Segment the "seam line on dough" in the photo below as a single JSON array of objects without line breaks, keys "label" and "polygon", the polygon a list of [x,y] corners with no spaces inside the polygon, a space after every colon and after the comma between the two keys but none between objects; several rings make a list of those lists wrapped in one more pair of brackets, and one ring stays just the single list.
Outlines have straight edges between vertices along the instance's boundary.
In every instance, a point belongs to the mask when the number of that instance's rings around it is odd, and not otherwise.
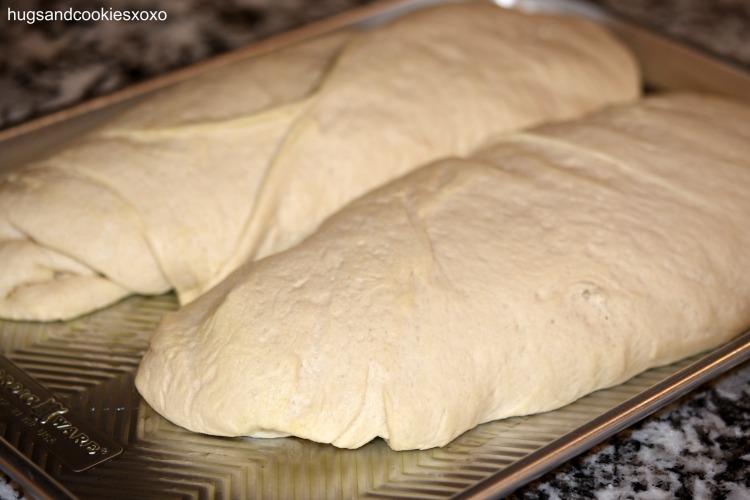
[{"label": "seam line on dough", "polygon": [[[124,197],[113,187],[86,173],[75,168],[71,169],[66,167],[67,162],[59,163],[50,161],[39,165],[42,168],[48,168],[63,176],[86,183],[92,184],[112,194],[129,209],[130,213],[135,217],[138,222],[138,228],[142,238],[150,249],[153,260],[157,266],[165,283],[172,286],[171,282],[165,274],[158,255],[154,252],[154,248],[148,235],[145,224],[140,214],[132,203]],[[132,292],[130,288],[112,278],[98,269],[80,261],[77,257],[70,255],[63,250],[47,243],[41,244],[18,226],[6,214],[6,219],[12,227],[23,234],[30,241],[39,246],[53,250],[58,253],[74,260],[82,265],[91,269],[96,273],[108,279],[119,286]]]},{"label": "seam line on dough", "polygon": [[[9,219],[7,219],[8,224],[14,229],[20,233],[23,237],[15,240],[1,240],[4,241],[27,241],[36,246],[48,251],[53,252],[78,264],[83,268],[90,270],[93,275],[105,278],[109,278],[98,270],[63,251],[57,248],[41,243],[35,238],[22,229]],[[56,268],[35,263],[35,266],[38,267],[55,271]],[[118,283],[117,285],[125,288],[124,286]],[[44,282],[37,282],[38,285]],[[63,271],[68,273],[71,271]]]},{"label": "seam line on dough", "polygon": [[[558,147],[579,152],[591,157],[597,158],[616,167],[622,172],[639,174],[632,177],[646,184],[658,186],[664,190],[677,195],[682,199],[687,201],[689,205],[695,206],[697,205],[712,212],[716,211],[714,206],[706,202],[699,200],[688,192],[678,189],[673,185],[666,181],[663,177],[653,174],[646,170],[637,170],[609,155],[598,150],[582,147],[561,139],[548,136],[525,132],[520,132],[507,137],[502,141],[510,143],[521,143],[525,142],[530,143],[544,143],[551,144]],[[567,173],[571,173],[570,169],[558,169]],[[580,176],[583,177],[594,179],[589,176]]]},{"label": "seam line on dough", "polygon": [[452,281],[446,272],[437,256],[432,239],[421,218],[404,196],[399,196],[399,200],[405,213],[410,226],[414,232],[426,246],[431,256],[431,261],[435,266],[451,288],[455,290]]},{"label": "seam line on dough", "polygon": [[224,129],[232,127],[238,128],[243,126],[266,121],[271,117],[295,113],[297,109],[303,107],[312,98],[308,96],[256,114],[220,120],[207,120],[188,124],[150,129],[139,128],[110,130],[99,133],[97,137],[108,139],[129,139],[142,140],[168,138],[183,135],[199,134],[220,127]]},{"label": "seam line on dough", "polygon": [[[324,89],[331,74],[335,72],[336,66],[346,52],[347,47],[357,38],[353,34],[351,39],[344,43],[322,72],[318,82],[304,100],[307,105],[307,109],[301,111],[298,117],[294,119],[279,141],[270,158],[259,184],[258,193],[246,215],[237,244],[223,266],[220,268],[214,281],[206,284],[206,289],[213,287],[227,275],[231,270],[249,259],[254,260],[258,249],[258,240],[256,235],[264,232],[263,226],[258,227],[259,222],[267,218],[268,211],[273,209],[275,203],[268,204],[262,203],[268,195],[266,188],[284,150],[286,145],[296,134],[299,124],[308,114],[311,107],[313,107],[320,94]],[[267,217],[256,217],[259,213]]]}]

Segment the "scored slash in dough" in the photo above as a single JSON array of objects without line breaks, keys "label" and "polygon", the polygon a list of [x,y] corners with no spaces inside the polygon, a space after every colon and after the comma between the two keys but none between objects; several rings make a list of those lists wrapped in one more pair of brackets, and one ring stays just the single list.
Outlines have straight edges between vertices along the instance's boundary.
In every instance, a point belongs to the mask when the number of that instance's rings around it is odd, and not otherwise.
[{"label": "scored slash in dough", "polygon": [[174,423],[197,432],[228,436],[289,434],[346,448],[358,447],[380,435],[395,450],[439,447],[481,422],[555,409],[599,388],[615,385],[650,367],[669,363],[725,342],[750,325],[750,196],[750,108],[708,96],[677,94],[649,98],[640,104],[608,110],[590,118],[503,137],[467,159],[446,159],[424,167],[349,204],[325,222],[317,232],[292,249],[241,267],[216,289],[161,321],[136,377],[137,388],[153,408]]},{"label": "scored slash in dough", "polygon": [[467,154],[488,136],[552,121],[574,118],[608,105],[636,100],[641,86],[636,65],[628,51],[602,28],[589,21],[506,11],[487,2],[439,6],[408,13],[388,24],[366,32],[337,34],[222,68],[159,93],[57,155],[0,176],[0,317],[45,320],[73,317],[105,305],[131,293],[156,294],[175,288],[182,304],[192,301],[248,259],[256,259],[291,247],[316,229],[321,221],[350,200],[439,156]]}]

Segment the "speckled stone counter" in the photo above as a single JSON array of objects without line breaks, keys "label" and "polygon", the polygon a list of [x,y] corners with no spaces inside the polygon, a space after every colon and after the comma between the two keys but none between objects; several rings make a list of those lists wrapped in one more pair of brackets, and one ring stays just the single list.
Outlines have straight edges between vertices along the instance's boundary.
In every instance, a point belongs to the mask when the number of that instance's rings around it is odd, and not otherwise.
[{"label": "speckled stone counter", "polygon": [[[168,21],[122,22],[29,22],[8,20],[8,10],[99,8],[87,0],[54,1],[32,0],[13,2],[0,0],[0,128],[5,128],[251,42],[258,39],[369,1],[365,0],[224,0],[218,3],[201,0],[129,0],[118,2],[118,8],[144,9],[167,12]],[[695,498],[750,499],[750,364],[745,364],[514,493],[514,499],[691,499]],[[675,37],[750,70],[750,0],[724,0],[713,2],[698,0],[619,1],[599,0],[601,4],[630,19]]]},{"label": "speckled stone counter", "polygon": [[609,500],[642,499],[716,499],[739,500],[750,499],[750,362],[715,380],[627,430],[606,441],[590,451],[516,492],[511,497],[517,499],[586,499]]}]

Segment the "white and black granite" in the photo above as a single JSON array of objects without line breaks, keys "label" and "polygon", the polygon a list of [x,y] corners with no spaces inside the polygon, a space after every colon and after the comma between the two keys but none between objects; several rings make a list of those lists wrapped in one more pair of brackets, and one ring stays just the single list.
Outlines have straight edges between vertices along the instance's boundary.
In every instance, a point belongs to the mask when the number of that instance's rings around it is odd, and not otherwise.
[{"label": "white and black granite", "polygon": [[[162,22],[28,23],[8,20],[8,10],[97,9],[103,5],[97,0],[0,0],[0,130],[217,54],[371,0],[120,0],[114,3],[118,9],[164,10],[169,20]],[[750,363],[717,380],[513,494],[515,499],[722,499],[733,500],[750,499]],[[672,35],[750,70],[750,0],[636,0],[632,1],[596,0],[603,5],[639,23]],[[0,498],[12,497],[14,489],[3,485],[0,477]]]},{"label": "white and black granite", "polygon": [[562,467],[517,491],[510,498],[518,500],[579,499],[614,500],[637,499],[649,500],[686,499],[712,499],[743,500],[750,499],[750,362],[699,389],[628,430],[624,431]]}]

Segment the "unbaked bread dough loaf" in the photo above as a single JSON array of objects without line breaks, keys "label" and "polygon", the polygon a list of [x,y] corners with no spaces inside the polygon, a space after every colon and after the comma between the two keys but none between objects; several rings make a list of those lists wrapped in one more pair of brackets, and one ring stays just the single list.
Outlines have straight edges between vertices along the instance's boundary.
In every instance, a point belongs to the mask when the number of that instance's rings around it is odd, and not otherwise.
[{"label": "unbaked bread dough loaf", "polygon": [[129,294],[160,294],[172,289],[191,289],[212,278],[234,249],[243,227],[247,203],[258,193],[263,172],[278,143],[350,35],[343,33],[218,69],[154,95],[97,131],[81,138],[67,149],[45,160],[0,173],[0,317],[28,320],[67,319],[103,307]]},{"label": "unbaked bread dough loaf", "polygon": [[602,28],[583,20],[519,14],[485,3],[432,7],[406,16],[368,33],[334,36],[213,72],[153,97],[115,122],[86,137],[60,154],[0,177],[0,317],[43,320],[69,318],[107,304],[129,293],[152,294],[175,288],[182,304],[194,299],[245,261],[286,249],[313,231],[325,218],[351,199],[424,163],[446,155],[465,154],[489,135],[549,121],[573,118],[607,105],[637,99],[640,82],[632,56]]},{"label": "unbaked bread dough loaf", "polygon": [[380,435],[395,450],[439,447],[481,422],[555,409],[597,389],[617,384],[650,367],[665,364],[723,343],[750,326],[750,196],[750,108],[706,96],[683,94],[650,98],[638,105],[609,110],[588,119],[507,136],[469,158],[435,162],[360,198],[326,221],[316,233],[290,250],[241,267],[217,288],[162,321],[138,372],[135,384],[150,405],[169,420],[192,431],[227,436],[289,434],[353,449]]}]

